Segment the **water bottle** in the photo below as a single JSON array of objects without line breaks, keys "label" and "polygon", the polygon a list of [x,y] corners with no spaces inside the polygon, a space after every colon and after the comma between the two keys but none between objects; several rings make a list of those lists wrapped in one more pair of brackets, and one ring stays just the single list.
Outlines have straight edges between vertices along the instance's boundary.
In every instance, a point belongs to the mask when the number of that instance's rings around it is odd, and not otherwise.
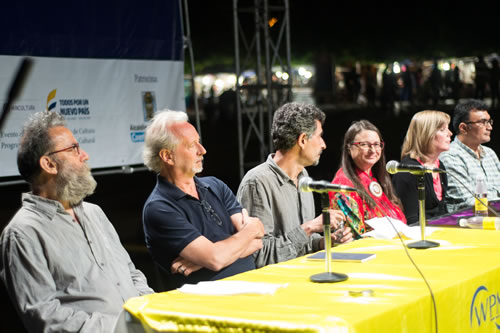
[{"label": "water bottle", "polygon": [[500,217],[490,217],[474,216],[472,217],[466,218],[462,218],[459,220],[459,224],[461,227],[465,227],[479,229],[495,230],[499,230],[500,228]]},{"label": "water bottle", "polygon": [[[487,204],[488,206],[487,191],[487,185],[485,179],[481,175],[477,177],[476,182],[475,196],[476,195],[474,210],[474,215],[477,216],[488,216],[488,211]],[[481,201],[477,199],[478,198],[482,199],[481,200]]]}]

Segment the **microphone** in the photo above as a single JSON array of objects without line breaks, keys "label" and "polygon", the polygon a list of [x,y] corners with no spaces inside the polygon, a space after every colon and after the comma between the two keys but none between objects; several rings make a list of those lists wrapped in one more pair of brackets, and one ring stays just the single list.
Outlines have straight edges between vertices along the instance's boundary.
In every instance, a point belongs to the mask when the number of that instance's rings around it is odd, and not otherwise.
[{"label": "microphone", "polygon": [[11,106],[15,99],[17,99],[23,87],[29,72],[32,66],[33,61],[29,58],[25,57],[19,66],[14,79],[11,84],[7,97],[7,101],[3,106],[2,111],[0,115],[0,130],[1,130]]},{"label": "microphone", "polygon": [[426,173],[446,173],[446,171],[442,169],[429,167],[420,165],[409,165],[400,163],[394,160],[390,160],[386,165],[386,169],[388,173],[393,174],[400,172],[408,172],[415,175],[423,175]]},{"label": "microphone", "polygon": [[348,186],[335,184],[325,181],[315,181],[309,177],[302,177],[299,181],[298,186],[299,190],[303,192],[315,192],[319,193],[336,192],[341,192],[345,193],[352,192],[356,192],[356,189]]}]

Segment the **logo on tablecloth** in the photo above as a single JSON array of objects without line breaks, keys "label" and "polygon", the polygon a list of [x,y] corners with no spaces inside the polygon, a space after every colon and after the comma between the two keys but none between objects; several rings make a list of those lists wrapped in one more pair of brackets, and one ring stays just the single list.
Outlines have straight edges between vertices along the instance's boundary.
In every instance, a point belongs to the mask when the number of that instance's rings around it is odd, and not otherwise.
[{"label": "logo on tablecloth", "polygon": [[500,295],[498,291],[490,291],[483,285],[477,288],[471,301],[470,314],[470,327],[485,327],[494,324],[499,331],[500,329]]}]

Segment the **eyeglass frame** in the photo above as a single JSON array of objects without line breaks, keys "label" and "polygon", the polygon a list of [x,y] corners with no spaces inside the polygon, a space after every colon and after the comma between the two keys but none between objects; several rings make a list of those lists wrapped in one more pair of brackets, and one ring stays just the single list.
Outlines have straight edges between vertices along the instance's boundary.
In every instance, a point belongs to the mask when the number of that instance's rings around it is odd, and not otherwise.
[{"label": "eyeglass frame", "polygon": [[494,121],[491,117],[489,120],[484,119],[477,121],[472,121],[465,122],[463,123],[470,124],[480,124],[482,126],[487,126],[488,123],[491,126],[493,126]]},{"label": "eyeglass frame", "polygon": [[80,147],[79,143],[74,143],[70,146],[56,151],[51,152],[46,154],[46,156],[49,156],[58,153],[66,151],[70,149],[74,150],[76,149],[77,154],[80,155]]},{"label": "eyeglass frame", "polygon": [[214,223],[215,222],[219,227],[222,227],[222,221],[216,212],[212,207],[206,200],[202,199],[200,200],[200,204],[206,213],[210,215],[210,217]]},{"label": "eyeglass frame", "polygon": [[[384,141],[380,141],[379,143],[371,143],[364,141],[360,142],[353,142],[349,145],[353,145],[361,149],[366,150],[373,148],[374,150],[380,149],[378,148],[379,146],[381,151],[382,150],[384,149],[385,145]],[[365,147],[361,146],[361,144],[363,144],[368,145]]]}]

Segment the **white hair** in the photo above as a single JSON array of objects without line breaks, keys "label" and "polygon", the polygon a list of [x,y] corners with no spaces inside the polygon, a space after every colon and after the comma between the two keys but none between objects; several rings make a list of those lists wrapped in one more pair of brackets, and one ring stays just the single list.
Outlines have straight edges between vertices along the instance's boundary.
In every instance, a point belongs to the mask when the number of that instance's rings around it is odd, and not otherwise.
[{"label": "white hair", "polygon": [[183,111],[176,111],[165,109],[166,110],[159,111],[150,122],[147,127],[145,135],[145,143],[143,151],[143,160],[145,165],[152,171],[160,174],[163,163],[158,153],[163,149],[173,150],[178,145],[178,138],[168,129],[172,124],[184,122],[188,122],[188,115]]}]

